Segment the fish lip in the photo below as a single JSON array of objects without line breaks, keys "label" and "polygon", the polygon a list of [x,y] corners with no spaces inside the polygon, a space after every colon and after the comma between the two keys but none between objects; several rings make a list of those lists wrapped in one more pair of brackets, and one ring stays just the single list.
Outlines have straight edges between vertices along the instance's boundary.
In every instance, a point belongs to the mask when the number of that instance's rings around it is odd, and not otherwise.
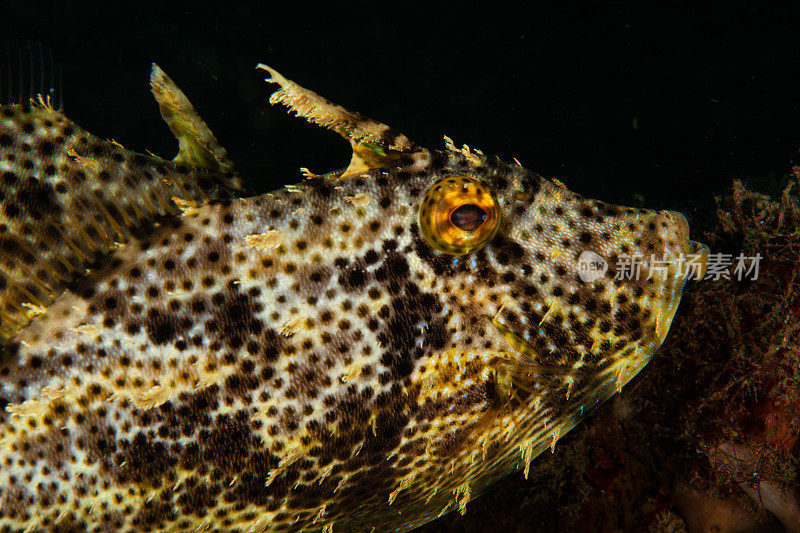
[{"label": "fish lip", "polygon": [[684,281],[691,279],[702,279],[705,275],[707,268],[710,251],[708,246],[690,239],[690,230],[687,218],[680,211],[661,211],[661,215],[665,217],[671,225],[681,243],[678,248],[681,262],[690,260],[699,267],[693,272],[687,268],[685,274]]},{"label": "fish lip", "polygon": [[[671,264],[661,287],[662,294],[660,296],[661,303],[658,307],[656,324],[655,347],[660,346],[666,338],[680,302],[687,282],[693,280],[702,280],[705,276],[708,266],[710,249],[705,245],[688,239],[688,224],[686,224],[686,234],[678,247],[677,253],[673,252]],[[685,222],[685,217],[680,216]]]},{"label": "fish lip", "polygon": [[[695,258],[696,263],[700,266],[697,273],[697,279],[702,280],[705,276],[708,266],[710,251],[708,246],[700,242],[689,240],[686,246],[686,256]],[[688,281],[692,273],[687,269],[686,275]]]}]

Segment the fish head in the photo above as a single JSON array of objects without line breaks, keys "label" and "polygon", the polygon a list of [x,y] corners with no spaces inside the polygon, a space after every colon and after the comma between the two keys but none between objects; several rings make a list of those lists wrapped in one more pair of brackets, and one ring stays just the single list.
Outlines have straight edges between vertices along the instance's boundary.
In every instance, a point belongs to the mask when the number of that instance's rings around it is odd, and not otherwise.
[{"label": "fish head", "polygon": [[[414,205],[412,227],[418,234],[414,251],[439,280],[448,298],[449,309],[457,317],[450,328],[461,332],[453,337],[469,340],[486,337],[489,329],[502,339],[486,349],[482,359],[511,362],[506,389],[518,382],[526,392],[539,390],[552,396],[554,385],[567,397],[581,390],[593,398],[604,381],[618,389],[642,368],[666,337],[687,280],[704,275],[708,249],[690,240],[687,219],[678,212],[623,207],[583,197],[572,192],[556,180],[550,181],[516,164],[508,164],[466,148],[456,149],[449,143],[449,153],[437,157],[424,186],[412,186],[413,191],[423,189]],[[458,346],[457,352],[477,355],[482,349],[471,344]]]},{"label": "fish head", "polygon": [[563,412],[581,412],[602,402],[633,377],[653,355],[666,336],[688,279],[704,275],[709,250],[690,240],[687,219],[677,212],[630,208],[581,197],[556,180],[548,180],[515,163],[507,163],[466,146],[459,148],[445,136],[446,150],[425,150],[389,127],[338,106],[282,77],[270,67],[262,66],[281,87],[269,101],[288,105],[295,113],[345,136],[354,150],[349,167],[326,178],[353,197],[377,197],[364,219],[388,221],[396,234],[381,244],[382,250],[401,255],[409,278],[400,279],[384,276],[389,293],[399,295],[409,290],[429,295],[429,299],[405,298],[403,319],[386,325],[384,342],[398,333],[417,340],[411,363],[406,365],[420,402],[483,396],[486,403],[524,406],[547,401]]}]

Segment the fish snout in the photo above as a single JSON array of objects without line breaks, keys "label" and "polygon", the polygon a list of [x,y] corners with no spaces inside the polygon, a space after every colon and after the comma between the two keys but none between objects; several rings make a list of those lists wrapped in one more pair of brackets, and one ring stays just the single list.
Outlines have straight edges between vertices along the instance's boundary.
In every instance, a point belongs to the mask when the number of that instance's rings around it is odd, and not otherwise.
[{"label": "fish snout", "polygon": [[684,281],[690,279],[702,279],[705,275],[708,266],[709,248],[705,245],[690,239],[690,231],[688,221],[682,213],[675,211],[662,211],[659,215],[662,220],[661,229],[661,238],[665,245],[664,254],[671,257],[676,271],[680,274]]},{"label": "fish snout", "polygon": [[688,221],[684,215],[677,211],[671,211],[667,210],[659,213],[661,218],[667,225],[661,224],[663,230],[662,235],[666,240],[687,241],[689,237],[689,226]]}]

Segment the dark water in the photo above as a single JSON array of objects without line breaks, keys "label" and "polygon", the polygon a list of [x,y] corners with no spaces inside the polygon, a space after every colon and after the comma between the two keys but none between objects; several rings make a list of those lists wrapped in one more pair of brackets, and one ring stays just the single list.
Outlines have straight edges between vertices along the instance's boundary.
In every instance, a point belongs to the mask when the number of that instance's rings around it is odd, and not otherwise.
[{"label": "dark water", "polygon": [[234,2],[181,3],[46,2],[25,0],[0,4],[0,29],[4,37],[34,39],[50,44],[64,69],[64,98],[67,114],[91,131],[135,149],[171,156],[176,149],[148,93],[149,62],[156,60],[189,96],[257,192],[296,180],[301,165],[321,173],[346,164],[349,148],[330,133],[315,130],[265,103],[270,90],[254,67],[257,62],[269,63],[287,76],[341,104],[392,125],[423,145],[441,147],[441,134],[506,158],[517,157],[524,165],[543,174],[561,178],[570,188],[590,196],[635,204],[637,192],[649,206],[681,206],[688,197],[705,197],[726,187],[732,177],[786,172],[800,149],[800,41],[794,33],[799,17],[776,2],[692,2],[658,12],[633,3],[604,7],[542,5],[520,9],[487,2],[480,10],[452,6],[437,8],[411,3],[343,8],[332,4],[315,12],[304,3],[268,2],[256,7]]}]

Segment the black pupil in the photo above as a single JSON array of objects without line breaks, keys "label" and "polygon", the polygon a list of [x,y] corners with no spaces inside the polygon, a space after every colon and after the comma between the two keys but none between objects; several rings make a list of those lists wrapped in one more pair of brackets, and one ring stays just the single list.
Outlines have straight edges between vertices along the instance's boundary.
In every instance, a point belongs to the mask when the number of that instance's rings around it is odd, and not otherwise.
[{"label": "black pupil", "polygon": [[453,225],[465,231],[472,231],[480,227],[487,217],[486,212],[478,206],[474,204],[464,204],[457,208],[451,213],[450,220]]}]

